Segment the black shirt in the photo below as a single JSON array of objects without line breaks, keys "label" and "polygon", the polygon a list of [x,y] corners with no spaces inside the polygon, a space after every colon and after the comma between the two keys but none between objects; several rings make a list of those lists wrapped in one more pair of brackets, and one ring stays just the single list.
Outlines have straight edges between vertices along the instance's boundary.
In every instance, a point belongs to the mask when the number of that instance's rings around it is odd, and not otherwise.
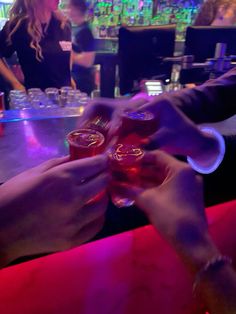
[{"label": "black shirt", "polygon": [[[93,35],[87,22],[84,22],[83,24],[74,28],[73,29],[72,44],[72,48],[74,52],[78,53],[87,52],[91,52],[95,51],[95,41]],[[77,64],[74,64],[72,69],[72,73],[73,77],[76,82],[78,88],[83,92],[90,94],[94,88],[95,85],[94,80],[93,67],[89,68],[81,66]]]},{"label": "black shirt", "polygon": [[14,52],[16,52],[26,81],[24,83],[26,88],[30,88],[37,87],[43,89],[43,90],[48,87],[59,87],[71,85],[70,70],[71,35],[71,29],[70,24],[64,26],[64,28],[61,28],[61,22],[53,15],[40,43],[42,50],[43,59],[39,62],[36,58],[36,50],[30,47],[31,38],[27,31],[27,22],[23,20],[17,31],[12,36],[12,42],[9,46],[7,42],[9,26],[8,28],[8,21],[0,33],[0,58],[6,57],[7,58],[11,57]]}]

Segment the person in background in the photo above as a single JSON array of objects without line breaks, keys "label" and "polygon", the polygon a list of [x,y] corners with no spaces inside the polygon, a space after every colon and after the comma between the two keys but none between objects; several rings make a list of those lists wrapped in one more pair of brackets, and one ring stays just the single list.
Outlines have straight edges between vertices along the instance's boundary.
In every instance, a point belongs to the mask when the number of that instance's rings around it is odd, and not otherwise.
[{"label": "person in background", "polygon": [[4,267],[13,261],[21,257],[38,254],[42,254],[65,250],[78,245],[91,239],[99,232],[103,225],[105,218],[105,213],[109,199],[105,193],[95,202],[89,202],[94,197],[105,190],[109,182],[108,165],[107,157],[103,154],[98,156],[69,162],[69,157],[56,158],[43,163],[36,167],[23,172],[7,181],[0,186],[0,268]]},{"label": "person in background", "polygon": [[70,19],[74,25],[72,33],[73,33],[72,38],[72,64],[72,75],[78,89],[82,92],[86,92],[89,96],[95,88],[95,81],[93,67],[95,56],[95,41],[91,30],[89,24],[86,19],[87,6],[85,0],[70,0],[68,4],[68,14]]},{"label": "person in background", "polygon": [[[22,90],[32,88],[40,88],[43,90],[49,87],[54,87],[59,88],[63,86],[71,85],[70,63],[71,55],[71,26],[69,22],[63,14],[58,9],[59,0],[15,0],[10,10],[9,16],[9,20],[5,25],[0,33],[0,73],[6,81],[10,84],[12,89]],[[12,56],[16,52],[18,59],[24,75],[24,85],[20,82],[9,68],[4,59]]]},{"label": "person in background", "polygon": [[236,1],[234,0],[206,0],[203,4],[199,11],[195,20],[193,24],[195,26],[233,26],[236,22]]}]

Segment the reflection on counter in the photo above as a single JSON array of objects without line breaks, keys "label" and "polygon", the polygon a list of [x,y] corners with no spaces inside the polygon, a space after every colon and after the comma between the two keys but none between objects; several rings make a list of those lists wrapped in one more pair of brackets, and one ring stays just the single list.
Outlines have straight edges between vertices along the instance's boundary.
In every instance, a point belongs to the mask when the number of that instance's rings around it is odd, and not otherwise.
[{"label": "reflection on counter", "polygon": [[55,108],[33,109],[25,109],[8,110],[4,111],[3,115],[0,119],[0,123],[3,122],[13,122],[27,120],[34,120],[49,119],[53,118],[74,117],[78,117],[82,115],[84,111],[84,106],[78,106],[80,107],[75,107]]}]

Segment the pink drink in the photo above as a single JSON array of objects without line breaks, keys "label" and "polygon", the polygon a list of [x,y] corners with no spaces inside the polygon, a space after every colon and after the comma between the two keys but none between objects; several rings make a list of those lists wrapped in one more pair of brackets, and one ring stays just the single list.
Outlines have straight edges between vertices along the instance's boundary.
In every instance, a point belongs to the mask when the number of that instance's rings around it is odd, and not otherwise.
[{"label": "pink drink", "polygon": [[96,155],[102,153],[104,146],[103,146],[105,139],[103,135],[99,132],[95,130],[89,129],[79,129],[71,132],[67,135],[67,140],[69,144],[70,155],[70,159],[73,160],[80,159],[88,157],[91,157]]},{"label": "pink drink", "polygon": [[126,110],[122,116],[122,123],[120,129],[119,142],[130,143],[135,144],[139,144],[141,140],[146,138],[157,131],[157,121],[155,117],[151,112],[147,111],[136,111]]},{"label": "pink drink", "polygon": [[144,155],[143,150],[137,146],[125,144],[116,144],[111,150],[109,156],[111,164],[112,176],[113,179],[111,184],[110,191],[112,200],[114,204],[118,207],[126,207],[134,205],[134,200],[130,199],[127,193],[129,186],[140,186],[141,182],[139,175],[141,167],[141,161]]}]

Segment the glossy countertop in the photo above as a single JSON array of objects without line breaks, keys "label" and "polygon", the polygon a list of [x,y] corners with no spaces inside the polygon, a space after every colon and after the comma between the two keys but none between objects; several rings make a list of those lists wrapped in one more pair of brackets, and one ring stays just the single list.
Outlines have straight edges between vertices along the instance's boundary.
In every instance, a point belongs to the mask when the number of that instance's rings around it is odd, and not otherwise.
[{"label": "glossy countertop", "polygon": [[47,117],[45,116],[40,118],[35,116],[30,119],[22,119],[16,118],[0,123],[0,182],[3,182],[25,170],[37,165],[46,160],[57,157],[60,157],[68,154],[68,145],[66,139],[66,135],[71,131],[76,128],[79,117],[78,115],[64,117],[54,116]]}]

